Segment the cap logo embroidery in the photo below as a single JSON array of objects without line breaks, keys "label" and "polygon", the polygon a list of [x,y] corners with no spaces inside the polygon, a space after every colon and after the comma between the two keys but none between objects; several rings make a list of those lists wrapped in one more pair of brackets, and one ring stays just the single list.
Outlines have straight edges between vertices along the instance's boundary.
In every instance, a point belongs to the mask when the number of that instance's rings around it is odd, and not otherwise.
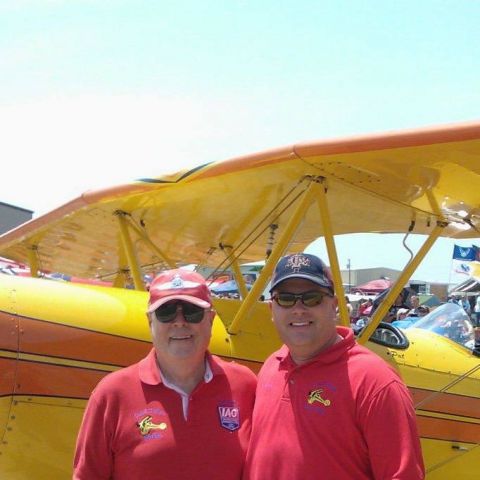
[{"label": "cap logo embroidery", "polygon": [[151,430],[164,430],[167,428],[167,424],[164,422],[159,423],[161,424],[156,424],[152,422],[152,416],[148,415],[136,424],[142,436],[145,436],[149,434]]},{"label": "cap logo embroidery", "polygon": [[161,291],[175,289],[180,289],[195,288],[201,286],[201,284],[197,282],[187,281],[185,281],[179,277],[174,277],[171,282],[166,283],[162,285],[155,286],[155,289]]},{"label": "cap logo embroidery", "polygon": [[175,288],[184,288],[184,283],[180,276],[178,275],[179,274],[175,275],[171,283],[172,287]]},{"label": "cap logo embroidery", "polygon": [[300,254],[295,254],[289,258],[285,266],[285,268],[291,268],[293,272],[298,273],[302,267],[309,267],[311,263],[310,259],[307,257]]},{"label": "cap logo embroidery", "polygon": [[307,397],[307,401],[309,404],[313,404],[314,402],[318,402],[322,404],[326,407],[327,407],[331,405],[331,400],[322,398],[321,394],[325,391],[321,388],[319,389],[313,390],[309,393]]}]

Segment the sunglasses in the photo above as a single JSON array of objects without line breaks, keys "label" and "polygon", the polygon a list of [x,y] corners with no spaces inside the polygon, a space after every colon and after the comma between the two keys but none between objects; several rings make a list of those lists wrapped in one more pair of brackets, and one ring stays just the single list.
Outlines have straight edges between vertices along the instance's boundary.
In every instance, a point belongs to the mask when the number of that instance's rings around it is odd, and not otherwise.
[{"label": "sunglasses", "polygon": [[186,322],[195,324],[201,322],[205,313],[205,309],[191,303],[181,301],[177,302],[169,302],[158,307],[154,312],[156,319],[162,323],[170,323],[176,318],[178,309],[180,307]]},{"label": "sunglasses", "polygon": [[333,297],[331,293],[316,291],[311,291],[298,294],[283,292],[276,293],[271,297],[278,305],[284,308],[292,308],[296,304],[297,300],[301,300],[304,306],[309,307],[313,307],[321,304],[324,297]]}]

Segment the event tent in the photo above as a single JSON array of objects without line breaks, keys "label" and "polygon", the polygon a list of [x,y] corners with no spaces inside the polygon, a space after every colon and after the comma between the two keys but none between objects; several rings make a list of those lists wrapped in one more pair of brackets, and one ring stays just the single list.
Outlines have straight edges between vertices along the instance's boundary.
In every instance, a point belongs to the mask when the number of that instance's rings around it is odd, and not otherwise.
[{"label": "event tent", "polygon": [[366,294],[376,294],[381,292],[391,287],[392,285],[392,281],[385,278],[380,278],[382,279],[372,280],[366,283],[352,288],[351,291],[354,292]]}]

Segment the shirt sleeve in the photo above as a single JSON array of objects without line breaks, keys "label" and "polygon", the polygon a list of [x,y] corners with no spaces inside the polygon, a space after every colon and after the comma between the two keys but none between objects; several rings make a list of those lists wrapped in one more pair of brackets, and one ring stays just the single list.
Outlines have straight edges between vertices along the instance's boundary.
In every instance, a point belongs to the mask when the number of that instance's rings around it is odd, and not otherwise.
[{"label": "shirt sleeve", "polygon": [[88,402],[77,439],[74,461],[74,467],[73,480],[108,480],[112,478],[113,472],[113,457],[111,441],[111,428],[106,421],[108,414],[105,402],[97,398],[95,391]]},{"label": "shirt sleeve", "polygon": [[398,381],[392,381],[372,397],[366,404],[363,419],[363,431],[369,454],[370,462],[375,480],[419,480],[425,478],[425,473],[419,437],[417,429],[416,418],[411,397],[405,385]]}]

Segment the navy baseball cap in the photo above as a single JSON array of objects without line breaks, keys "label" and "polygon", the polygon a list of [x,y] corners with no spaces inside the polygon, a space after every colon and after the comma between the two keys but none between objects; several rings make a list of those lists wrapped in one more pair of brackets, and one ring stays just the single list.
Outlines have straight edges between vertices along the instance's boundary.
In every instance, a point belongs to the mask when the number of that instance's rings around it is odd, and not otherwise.
[{"label": "navy baseball cap", "polygon": [[334,288],[330,270],[322,260],[315,255],[303,253],[296,253],[298,254],[289,255],[281,258],[277,264],[271,283],[270,293],[282,282],[288,279],[296,278],[300,278],[308,280],[320,286],[329,289],[333,294]]}]

